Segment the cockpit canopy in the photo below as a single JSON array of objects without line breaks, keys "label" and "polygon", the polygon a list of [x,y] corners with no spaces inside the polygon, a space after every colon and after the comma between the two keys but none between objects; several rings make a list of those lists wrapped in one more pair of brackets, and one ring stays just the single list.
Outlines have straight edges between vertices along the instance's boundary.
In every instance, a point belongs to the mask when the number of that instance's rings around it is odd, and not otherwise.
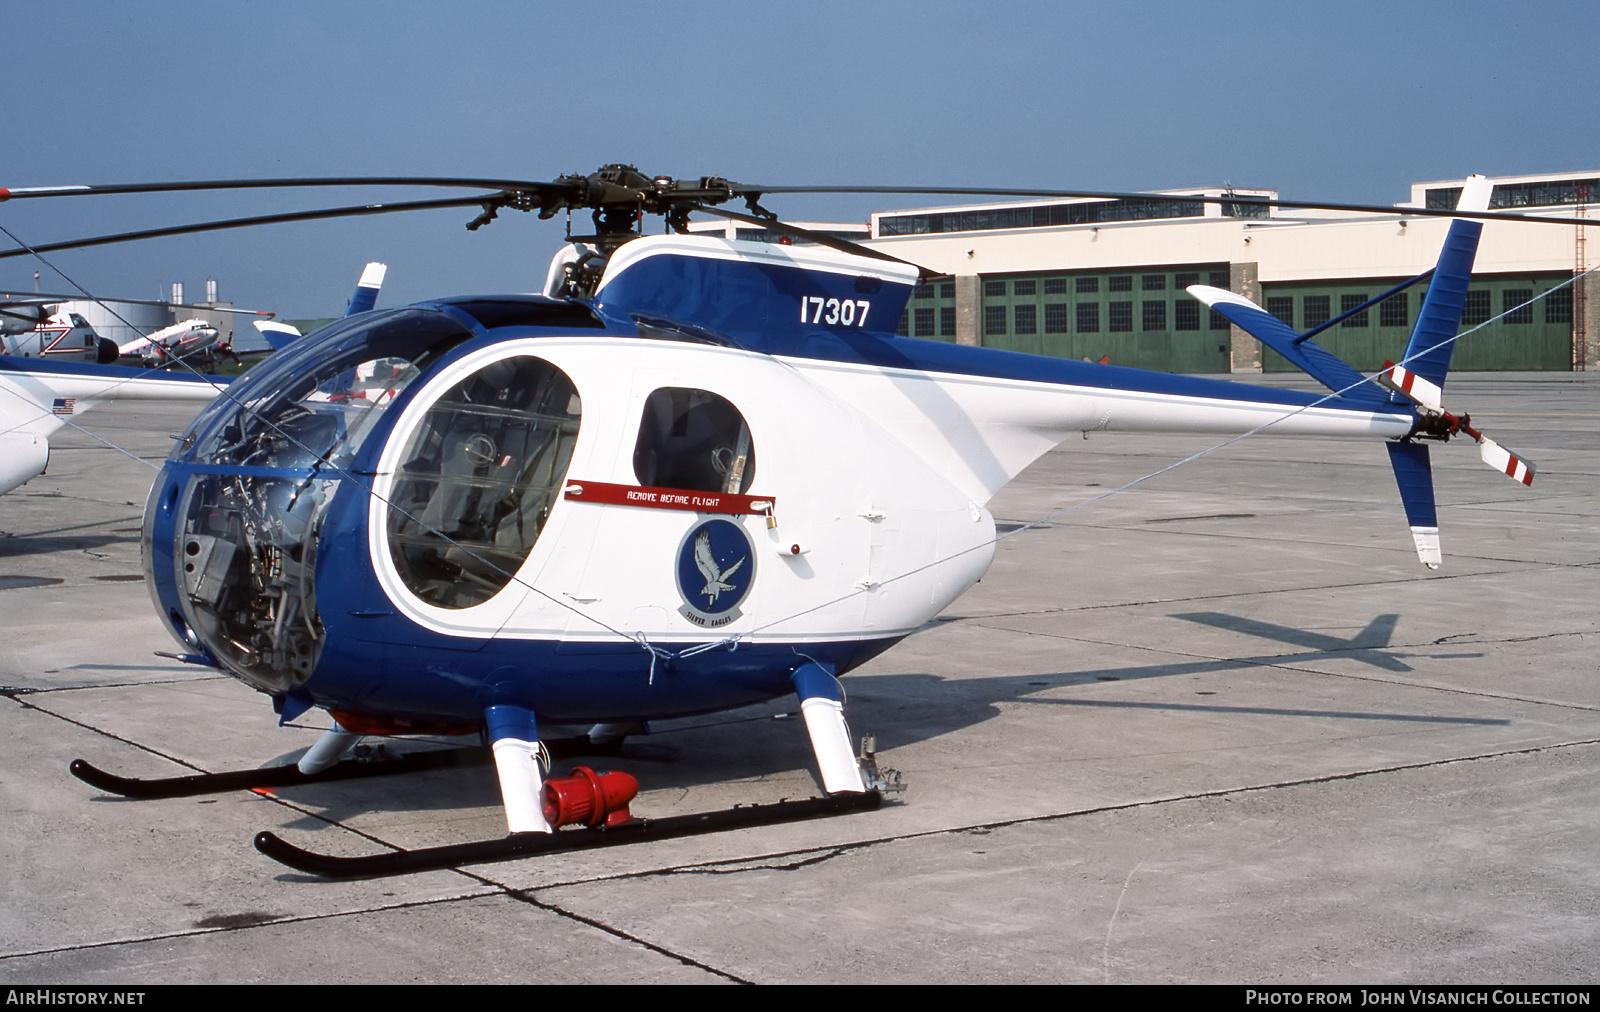
[{"label": "cockpit canopy", "polygon": [[147,537],[163,502],[177,511],[173,559],[182,615],[180,635],[208,651],[233,674],[268,692],[285,692],[304,680],[314,667],[324,635],[314,596],[317,541],[327,506],[343,483],[357,480],[348,469],[396,397],[451,348],[475,336],[472,329],[450,314],[428,306],[360,316],[302,339],[268,359],[228,389],[195,420],[172,453],[163,480],[156,485],[146,517]]}]

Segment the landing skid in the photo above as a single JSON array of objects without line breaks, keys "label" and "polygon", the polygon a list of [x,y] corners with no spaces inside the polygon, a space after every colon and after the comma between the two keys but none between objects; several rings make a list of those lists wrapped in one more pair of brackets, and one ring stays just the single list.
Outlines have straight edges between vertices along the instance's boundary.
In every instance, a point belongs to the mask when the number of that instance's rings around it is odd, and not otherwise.
[{"label": "landing skid", "polygon": [[340,857],[303,850],[266,831],[255,837],[256,850],[294,869],[327,878],[368,878],[443,869],[542,855],[640,843],[839,815],[878,808],[882,797],[877,790],[796,801],[783,801],[767,805],[749,805],[707,813],[635,820],[610,827],[564,829],[553,833],[516,833],[500,839],[359,857]]},{"label": "landing skid", "polygon": [[486,765],[490,760],[484,749],[449,749],[414,752],[393,758],[372,761],[344,760],[317,774],[306,775],[293,765],[152,779],[127,778],[104,771],[81,759],[72,760],[68,770],[81,780],[105,792],[138,799],[152,799],[184,797],[235,790],[247,790],[305,785],[335,780],[387,775],[458,766]]},{"label": "landing skid", "polygon": [[[308,785],[330,781],[416,772],[442,768],[483,766],[492,762],[487,748],[452,748],[417,751],[383,758],[343,760],[316,774],[304,774],[294,765],[150,779],[126,778],[100,769],[80,758],[70,762],[69,772],[86,783],[105,792],[135,799],[153,799],[185,797],[230,791]],[[593,743],[581,738],[549,740],[546,748],[553,759],[599,755],[612,756],[621,755],[622,741]]]}]

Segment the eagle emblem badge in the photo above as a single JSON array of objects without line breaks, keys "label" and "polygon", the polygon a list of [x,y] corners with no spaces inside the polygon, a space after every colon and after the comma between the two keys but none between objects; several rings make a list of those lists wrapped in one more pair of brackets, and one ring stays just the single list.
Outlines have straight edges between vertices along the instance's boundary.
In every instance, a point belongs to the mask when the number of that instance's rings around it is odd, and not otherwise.
[{"label": "eagle emblem badge", "polygon": [[739,605],[744,601],[753,583],[755,562],[753,544],[741,525],[722,519],[711,519],[700,523],[690,530],[680,547],[677,558],[677,585],[684,603],[678,612],[693,624],[709,628],[724,626],[741,616]]}]

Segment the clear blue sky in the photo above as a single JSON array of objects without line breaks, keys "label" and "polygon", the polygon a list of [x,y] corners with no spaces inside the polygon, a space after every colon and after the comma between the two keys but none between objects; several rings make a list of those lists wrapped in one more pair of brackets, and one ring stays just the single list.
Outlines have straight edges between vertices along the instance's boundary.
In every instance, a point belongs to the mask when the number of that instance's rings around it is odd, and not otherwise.
[{"label": "clear blue sky", "polygon": [[[6,17],[4,186],[270,176],[429,174],[541,179],[624,160],[653,173],[771,183],[976,185],[1135,189],[1223,183],[1278,188],[1286,197],[1395,203],[1414,179],[1600,168],[1594,83],[1600,12],[1593,3],[1071,3],[838,2],[376,3],[58,3],[11,4]],[[197,298],[207,275],[220,279],[223,297],[295,318],[338,314],[365,260],[391,264],[383,305],[433,296],[537,288],[561,236],[560,223],[509,212],[475,235],[462,228],[471,210],[256,229],[58,254],[55,262],[97,295],[152,298],[177,279]],[[0,205],[0,223],[28,242],[47,242],[116,230],[424,195],[419,193],[285,192],[35,200]],[[935,204],[937,199],[788,198],[768,205],[792,218],[860,220],[873,208]],[[34,262],[0,260],[0,288],[31,288]]]}]

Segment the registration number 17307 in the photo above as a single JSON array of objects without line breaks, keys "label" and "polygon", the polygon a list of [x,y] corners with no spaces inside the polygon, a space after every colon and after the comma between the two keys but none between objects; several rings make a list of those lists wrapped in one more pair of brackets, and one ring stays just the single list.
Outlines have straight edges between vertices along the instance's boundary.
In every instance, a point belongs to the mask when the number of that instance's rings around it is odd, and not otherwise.
[{"label": "registration number 17307", "polygon": [[829,325],[861,327],[865,325],[870,305],[868,300],[853,300],[813,296],[800,298],[800,323],[820,323]]}]

